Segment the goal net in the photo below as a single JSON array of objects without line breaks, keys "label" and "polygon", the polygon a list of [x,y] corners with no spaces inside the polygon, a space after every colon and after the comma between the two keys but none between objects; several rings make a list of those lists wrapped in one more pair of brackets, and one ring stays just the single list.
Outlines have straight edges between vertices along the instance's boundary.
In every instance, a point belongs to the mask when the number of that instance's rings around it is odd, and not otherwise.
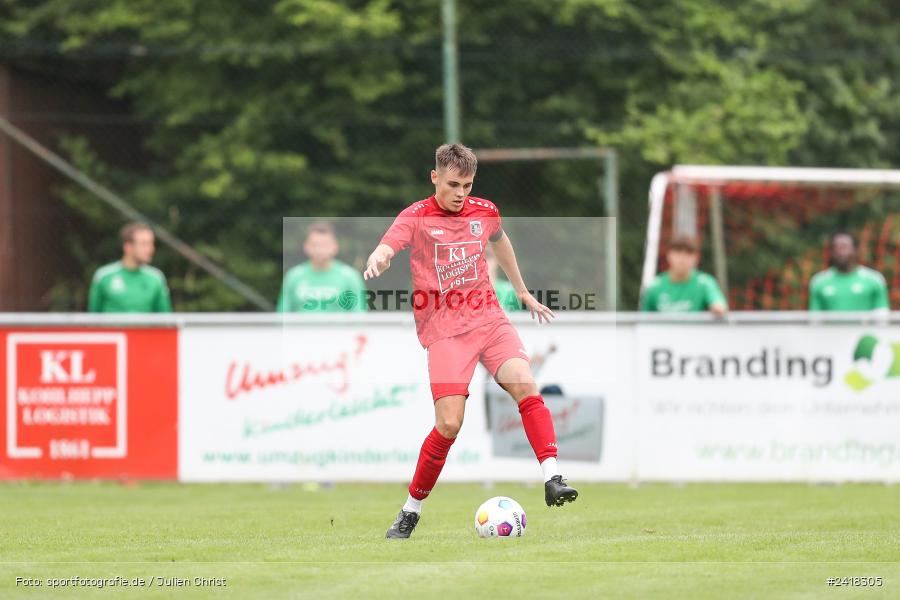
[{"label": "goal net", "polygon": [[859,238],[859,262],[882,272],[888,283],[892,308],[900,309],[900,171],[883,170],[707,166],[676,166],[670,171],[655,175],[649,194],[650,209],[641,288],[648,286],[658,272],[665,270],[668,242],[677,234],[693,235],[702,243],[701,269],[717,276],[733,310],[807,310],[810,276],[829,265],[828,241],[832,231],[847,230]]}]

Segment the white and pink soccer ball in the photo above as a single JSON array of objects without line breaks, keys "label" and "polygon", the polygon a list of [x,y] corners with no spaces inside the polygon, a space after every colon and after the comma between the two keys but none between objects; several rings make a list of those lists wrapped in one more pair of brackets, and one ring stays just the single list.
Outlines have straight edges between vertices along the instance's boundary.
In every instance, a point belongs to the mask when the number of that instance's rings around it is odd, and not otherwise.
[{"label": "white and pink soccer ball", "polygon": [[521,537],[525,534],[526,522],[526,515],[520,504],[508,497],[498,496],[490,499],[483,503],[477,510],[475,516],[475,530],[481,538],[495,537],[505,538],[510,537]]}]

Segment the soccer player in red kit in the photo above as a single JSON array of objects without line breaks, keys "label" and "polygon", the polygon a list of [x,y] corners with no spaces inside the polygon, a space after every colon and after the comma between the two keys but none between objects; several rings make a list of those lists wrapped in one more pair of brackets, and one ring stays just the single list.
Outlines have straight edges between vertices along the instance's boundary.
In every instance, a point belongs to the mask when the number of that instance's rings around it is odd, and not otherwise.
[{"label": "soccer player in red kit", "polygon": [[479,360],[518,404],[527,437],[544,472],[546,505],[557,506],[576,500],[578,492],[567,485],[558,471],[556,438],[552,417],[537,389],[523,344],[498,302],[489,277],[484,251],[488,242],[523,305],[541,322],[553,319],[553,312],[534,298],[525,287],[510,240],[503,231],[500,214],[494,202],[470,196],[478,162],[472,150],[459,144],[447,144],[437,148],[435,169],[430,174],[436,191],[430,198],[416,202],[401,212],[368,259],[364,279],[376,277],[389,268],[392,257],[409,247],[414,292],[412,298],[418,338],[427,351],[429,375],[437,422],[423,443],[407,500],[385,537],[408,538],[419,521],[422,502],[431,493],[462,424],[469,383]]}]

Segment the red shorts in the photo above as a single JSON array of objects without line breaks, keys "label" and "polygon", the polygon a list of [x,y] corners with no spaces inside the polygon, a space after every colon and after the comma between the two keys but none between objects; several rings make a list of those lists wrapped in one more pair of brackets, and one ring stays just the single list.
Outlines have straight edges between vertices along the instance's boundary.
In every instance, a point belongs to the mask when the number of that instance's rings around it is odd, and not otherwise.
[{"label": "red shorts", "polygon": [[521,358],[527,361],[529,357],[514,327],[504,319],[491,324],[448,338],[436,341],[427,348],[429,376],[434,401],[449,395],[469,395],[468,388],[477,363],[481,362],[493,377],[497,372],[503,363],[512,358]]}]

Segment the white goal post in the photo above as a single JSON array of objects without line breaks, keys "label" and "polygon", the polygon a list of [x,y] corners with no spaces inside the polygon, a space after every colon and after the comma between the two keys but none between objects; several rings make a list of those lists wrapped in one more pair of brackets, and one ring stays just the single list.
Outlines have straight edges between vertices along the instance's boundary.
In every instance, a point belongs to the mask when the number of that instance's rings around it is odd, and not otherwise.
[{"label": "white goal post", "polygon": [[[664,205],[667,190],[673,185],[702,185],[720,187],[733,182],[781,183],[790,184],[812,184],[822,187],[867,187],[900,188],[900,170],[853,169],[837,168],[814,168],[735,166],[676,165],[669,171],[657,173],[652,179],[649,191],[649,212],[645,253],[641,282],[642,291],[651,283],[656,275]],[[712,219],[714,247],[722,244],[721,218],[717,219],[715,212]],[[724,271],[724,258],[721,249],[714,248],[718,271]],[[714,210],[721,210],[720,206],[714,205]]]}]

